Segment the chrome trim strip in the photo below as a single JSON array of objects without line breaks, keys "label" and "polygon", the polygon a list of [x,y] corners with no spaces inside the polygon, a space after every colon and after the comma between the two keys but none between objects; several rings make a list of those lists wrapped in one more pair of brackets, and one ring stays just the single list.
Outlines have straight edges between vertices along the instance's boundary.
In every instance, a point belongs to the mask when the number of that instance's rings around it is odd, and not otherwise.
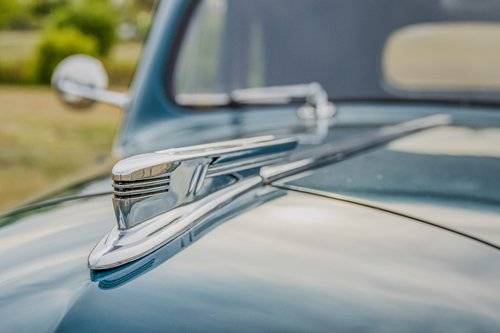
[{"label": "chrome trim strip", "polygon": [[353,155],[385,144],[398,138],[412,134],[416,132],[431,128],[450,124],[451,120],[450,116],[438,114],[431,116],[420,118],[392,126],[386,127],[370,135],[339,144],[332,144],[324,145],[316,149],[311,149],[304,153],[299,153],[290,157],[289,161],[284,163],[261,168],[260,173],[266,183],[269,183],[278,179],[293,175],[303,171],[317,167],[336,161],[341,160]]},{"label": "chrome trim strip", "polygon": [[112,171],[112,178],[116,181],[129,181],[142,180],[165,175],[169,172],[175,170],[180,162],[196,159],[207,158],[212,162],[216,162],[217,158],[233,158],[241,159],[245,157],[251,157],[269,153],[275,153],[278,151],[287,151],[295,148],[298,141],[294,138],[285,138],[279,139],[273,136],[262,136],[259,137],[227,141],[211,144],[200,145],[184,148],[175,148],[147,154],[143,154],[124,159],[116,164]]},{"label": "chrome trim strip", "polygon": [[267,165],[271,165],[284,160],[284,158],[288,156],[288,153],[278,153],[272,155],[254,158],[243,161],[237,161],[230,163],[229,162],[221,165],[217,165],[211,166],[207,169],[206,177],[214,177],[230,173],[259,167]]}]

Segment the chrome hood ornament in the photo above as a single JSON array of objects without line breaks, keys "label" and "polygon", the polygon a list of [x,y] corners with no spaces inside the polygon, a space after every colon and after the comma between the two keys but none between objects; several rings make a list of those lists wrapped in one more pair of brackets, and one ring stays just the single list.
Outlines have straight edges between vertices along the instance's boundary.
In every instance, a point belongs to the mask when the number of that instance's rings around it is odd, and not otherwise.
[{"label": "chrome hood ornament", "polygon": [[[194,146],[186,148],[177,148],[145,154],[138,155],[122,160],[115,165],[112,171],[112,176],[114,192],[113,202],[119,228],[123,230],[133,227],[153,217],[176,207],[193,201],[207,190],[203,186],[208,179],[275,163],[284,158],[288,152],[297,146],[297,141],[292,138],[277,139],[273,136],[262,136],[253,138],[228,141],[219,143]],[[235,178],[229,178],[226,182],[231,182]]]},{"label": "chrome hood ornament", "polygon": [[[211,193],[216,192],[219,199],[224,194],[224,190],[231,189],[231,184],[237,183],[238,187],[245,184],[240,173],[283,161],[297,145],[296,138],[277,138],[271,135],[188,147],[171,149],[133,156],[118,162],[112,170],[113,204],[117,221],[117,226],[106,239],[95,248],[88,259],[90,267],[96,269],[112,268],[137,256],[125,254],[126,259],[117,259],[116,255],[121,258],[121,250],[131,250],[131,239],[147,237],[159,231],[166,225],[190,212],[201,203],[206,203],[206,198],[211,198]],[[132,250],[144,254],[158,246],[163,242],[142,244],[138,242],[139,247]],[[258,175],[258,170],[253,172]]]},{"label": "chrome hood ornament", "polygon": [[298,142],[297,138],[277,138],[273,136],[263,136],[181,148],[177,148],[129,157],[117,163],[113,169],[112,176],[114,192],[113,203],[118,224],[99,242],[89,255],[89,268],[96,270],[109,269],[136,260],[181,237],[179,244],[183,246],[195,238],[190,233],[193,228],[198,227],[216,212],[246,194],[253,194],[252,190],[274,181],[324,164],[331,163],[379,146],[406,135],[437,126],[450,124],[450,117],[442,115],[435,115],[380,129],[369,135],[338,144],[325,144],[295,152]]}]

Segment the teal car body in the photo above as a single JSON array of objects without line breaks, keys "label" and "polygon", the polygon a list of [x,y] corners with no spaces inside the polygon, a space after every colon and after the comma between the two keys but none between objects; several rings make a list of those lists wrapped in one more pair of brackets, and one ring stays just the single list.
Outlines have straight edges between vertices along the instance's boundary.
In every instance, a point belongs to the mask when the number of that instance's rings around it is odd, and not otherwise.
[{"label": "teal car body", "polygon": [[[451,124],[397,139],[382,147],[265,185],[236,209],[222,208],[203,229],[196,230],[190,242],[167,245],[132,263],[105,271],[91,271],[87,265],[87,258],[94,245],[116,224],[109,175],[91,179],[45,200],[8,212],[0,218],[0,316],[2,332],[96,332],[347,331],[492,331],[498,331],[500,324],[500,166],[500,113],[497,106],[428,102],[345,101],[337,103],[337,122],[325,139],[325,143],[341,143],[386,126],[437,113],[450,116]],[[177,45],[176,35],[183,25],[184,14],[193,8],[190,1],[171,0],[161,2],[137,74],[131,87],[131,102],[126,112],[113,154],[125,156],[161,149],[246,137],[267,133],[294,134],[301,125],[292,106],[266,107],[227,107],[205,112],[197,112],[176,104],[167,92],[169,64],[166,60]]]}]

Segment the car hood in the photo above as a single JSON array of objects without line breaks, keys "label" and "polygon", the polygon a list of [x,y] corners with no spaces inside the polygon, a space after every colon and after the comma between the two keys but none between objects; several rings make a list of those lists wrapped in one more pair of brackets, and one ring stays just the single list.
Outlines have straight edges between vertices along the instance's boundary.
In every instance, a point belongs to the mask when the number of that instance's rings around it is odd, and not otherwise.
[{"label": "car hood", "polygon": [[390,210],[438,224],[484,240],[500,247],[500,146],[495,143],[500,141],[500,129],[496,127],[483,127],[447,126],[429,130],[394,141],[383,149],[376,150],[323,168],[313,173],[304,175],[280,182],[280,185],[298,190],[331,196]]},{"label": "car hood", "polygon": [[[382,331],[496,331],[500,325],[500,302],[496,291],[500,289],[499,212],[499,154],[492,142],[499,142],[498,130],[489,119],[476,126],[460,124],[426,131],[395,141],[386,147],[281,181],[263,189],[267,199],[215,225],[203,236],[181,251],[170,253],[164,247],[132,265],[101,273],[89,272],[86,259],[94,245],[116,224],[110,195],[98,192],[109,187],[108,180],[95,181],[91,187],[100,191],[60,199],[15,212],[3,218],[0,229],[0,312],[3,330],[24,332],[172,331]],[[345,131],[346,136],[363,133],[354,127]]]},{"label": "car hood", "polygon": [[174,255],[159,250],[148,257],[141,266],[131,271],[124,268],[97,277],[87,269],[86,258],[92,248],[115,222],[109,195],[94,197],[62,203],[21,215],[16,221],[0,229],[0,261],[4,265],[0,274],[0,313],[5,331],[86,331],[235,331],[293,331],[370,330],[449,331],[457,329],[495,330],[500,324],[500,301],[494,291],[499,290],[500,252],[472,239],[401,216],[321,196],[268,188],[273,198],[217,226],[187,248]]}]

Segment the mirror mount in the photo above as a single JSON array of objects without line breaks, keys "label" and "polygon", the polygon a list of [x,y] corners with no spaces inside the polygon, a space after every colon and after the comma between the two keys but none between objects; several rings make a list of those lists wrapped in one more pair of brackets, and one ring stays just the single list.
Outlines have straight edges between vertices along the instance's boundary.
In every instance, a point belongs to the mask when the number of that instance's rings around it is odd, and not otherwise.
[{"label": "mirror mount", "polygon": [[79,54],[67,57],[56,66],[51,79],[51,83],[53,87],[57,92],[61,100],[66,104],[74,108],[81,109],[88,108],[96,102],[100,102],[123,108],[129,103],[129,97],[126,93],[115,92],[107,90],[109,79],[102,62],[90,56]]}]

